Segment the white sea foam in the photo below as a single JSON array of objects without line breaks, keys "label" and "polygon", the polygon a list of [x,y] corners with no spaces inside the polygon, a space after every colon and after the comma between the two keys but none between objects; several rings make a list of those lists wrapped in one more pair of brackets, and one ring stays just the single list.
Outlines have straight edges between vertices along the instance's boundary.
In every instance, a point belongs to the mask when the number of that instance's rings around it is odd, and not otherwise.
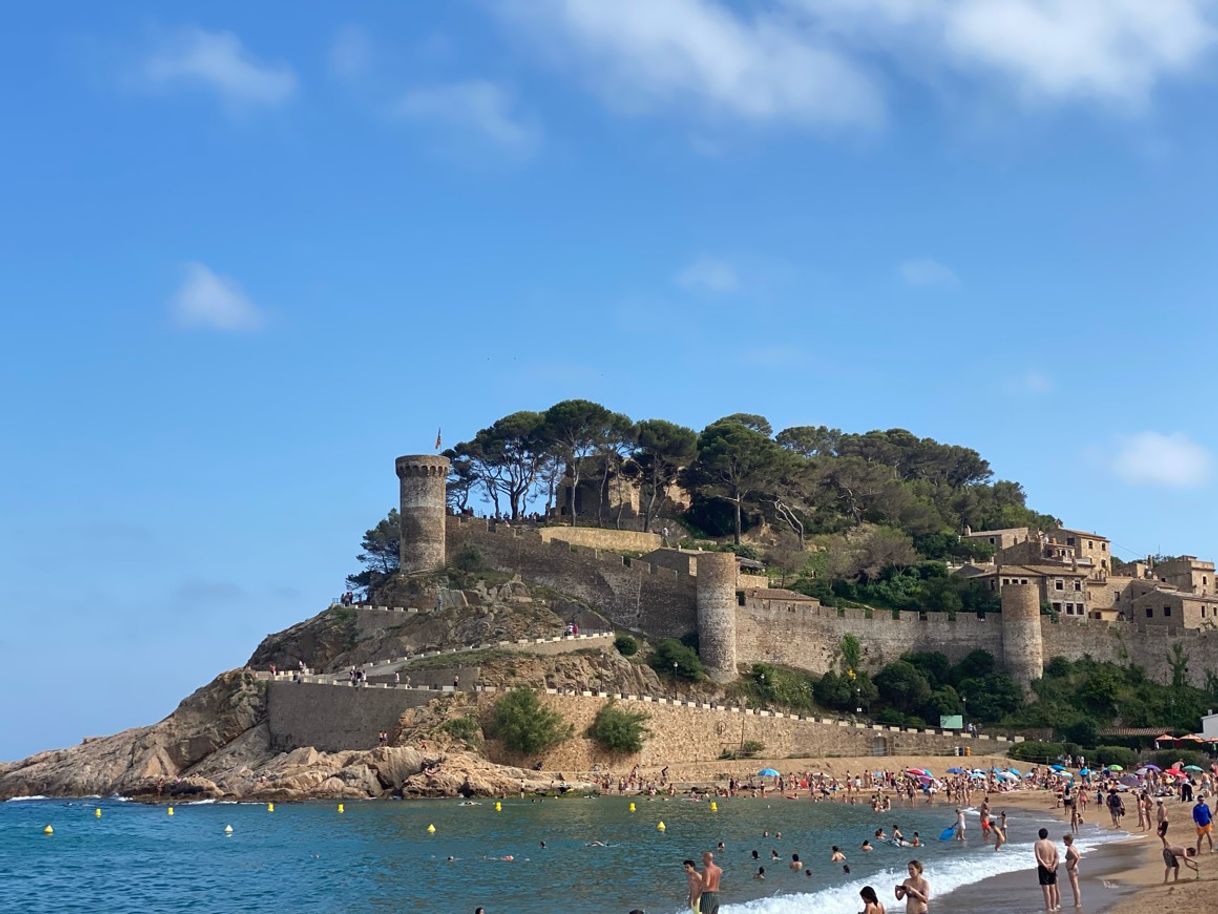
[{"label": "white sea foam", "polygon": [[5,802],[13,802],[36,801],[47,800],[51,798],[41,795],[32,795],[30,796],[19,796],[10,798]]},{"label": "white sea foam", "polygon": [[216,799],[206,799],[195,801],[191,801],[181,804],[185,806],[202,805],[211,805],[217,803]]},{"label": "white sea foam", "polygon": [[[803,914],[813,910],[819,914],[857,914],[860,904],[858,893],[863,886],[872,884],[883,899],[891,896],[892,888],[907,878],[907,870],[903,867],[885,869],[813,892],[773,896],[722,906],[723,914]],[[947,860],[934,860],[933,872],[928,873],[934,897],[940,897],[954,890],[994,876],[1031,869],[1033,843],[1007,844],[998,854],[989,849]],[[1125,838],[1122,833],[1109,836],[1097,835],[1079,839],[1077,845],[1081,851]]]}]

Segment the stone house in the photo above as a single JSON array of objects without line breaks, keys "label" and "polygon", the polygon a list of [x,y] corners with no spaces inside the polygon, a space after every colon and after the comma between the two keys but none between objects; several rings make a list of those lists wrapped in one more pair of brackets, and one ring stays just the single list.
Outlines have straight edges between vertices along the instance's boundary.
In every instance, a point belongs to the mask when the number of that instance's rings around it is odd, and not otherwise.
[{"label": "stone house", "polygon": [[1218,627],[1218,597],[1206,595],[1192,594],[1160,586],[1130,601],[1130,620],[1176,628],[1198,629]]},{"label": "stone house", "polygon": [[979,581],[993,592],[1000,593],[1003,587],[1013,584],[1035,584],[1038,588],[1042,605],[1047,605],[1064,618],[1085,619],[1090,615],[1090,595],[1087,587],[1088,571],[1057,564],[1006,564],[1000,565],[967,565],[958,572],[964,577]]}]

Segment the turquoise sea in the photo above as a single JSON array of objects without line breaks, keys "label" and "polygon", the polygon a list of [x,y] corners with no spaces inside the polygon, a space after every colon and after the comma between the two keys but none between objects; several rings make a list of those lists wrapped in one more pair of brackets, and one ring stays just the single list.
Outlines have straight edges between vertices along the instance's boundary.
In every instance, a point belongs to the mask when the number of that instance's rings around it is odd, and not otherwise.
[{"label": "turquoise sea", "polygon": [[[625,914],[636,907],[655,914],[685,910],[681,861],[723,843],[723,912],[856,914],[860,886],[872,883],[894,912],[893,890],[911,856],[922,858],[935,895],[934,912],[981,910],[968,887],[1000,874],[1026,870],[1029,877],[987,890],[985,911],[1035,911],[1040,904],[1029,852],[1036,828],[1050,820],[1011,810],[1011,843],[998,854],[980,843],[975,823],[967,845],[935,840],[953,818],[950,809],[915,806],[876,815],[869,807],[777,799],[720,799],[717,814],[703,802],[635,799],[637,813],[628,812],[629,798],[565,798],[533,802],[517,799],[463,806],[456,801],[350,802],[342,815],[332,803],[282,804],[269,813],[264,805],[210,803],[178,806],[171,818],[164,807],[101,799],[29,799],[0,803],[0,911],[9,912],[335,912],[416,912],[470,914],[481,904],[488,913]],[[880,825],[889,832],[895,822],[908,838],[917,830],[929,843],[920,851],[883,844],[867,855],[857,849]],[[846,850],[852,874],[828,860],[834,843]],[[1081,842],[1085,852],[1113,836],[1095,831]],[[798,852],[812,876],[789,870],[790,854]],[[757,881],[751,851],[757,850],[768,877]]]}]

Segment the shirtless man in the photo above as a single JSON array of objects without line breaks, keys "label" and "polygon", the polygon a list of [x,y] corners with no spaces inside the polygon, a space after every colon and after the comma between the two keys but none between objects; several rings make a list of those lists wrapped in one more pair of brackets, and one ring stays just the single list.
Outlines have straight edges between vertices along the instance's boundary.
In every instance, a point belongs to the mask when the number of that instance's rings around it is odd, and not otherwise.
[{"label": "shirtless man", "polygon": [[906,914],[926,914],[930,895],[930,885],[923,875],[923,865],[917,860],[910,860],[907,869],[909,876],[904,882],[895,887],[895,896],[898,901],[904,900],[906,904]]},{"label": "shirtless man", "polygon": [[702,876],[698,873],[694,860],[686,859],[683,863],[683,869],[687,879],[688,891],[687,901],[693,914],[701,914],[700,901],[702,890]]},{"label": "shirtless man", "polygon": [[700,914],[718,914],[719,906],[719,892],[722,869],[713,862],[713,854],[708,851],[702,854],[703,870],[701,877]]},{"label": "shirtless man", "polygon": [[1037,864],[1039,882],[1041,886],[1046,911],[1055,911],[1060,909],[1060,896],[1057,884],[1057,869],[1059,862],[1058,852],[1054,843],[1048,839],[1048,830],[1042,827],[1038,833],[1038,839],[1034,845],[1034,854]]}]

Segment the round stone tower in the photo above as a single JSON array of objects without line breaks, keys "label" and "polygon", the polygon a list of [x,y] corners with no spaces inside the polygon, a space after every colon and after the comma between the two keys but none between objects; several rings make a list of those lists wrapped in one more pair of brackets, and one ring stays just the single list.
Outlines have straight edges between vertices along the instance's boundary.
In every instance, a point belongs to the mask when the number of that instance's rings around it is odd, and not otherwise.
[{"label": "round stone tower", "polygon": [[1012,583],[1001,586],[1003,663],[1008,674],[1027,692],[1030,682],[1043,676],[1043,645],[1041,623],[1039,587],[1034,584],[1018,584]]},{"label": "round stone tower", "polygon": [[700,656],[709,678],[717,682],[727,682],[736,678],[736,634],[735,630],[737,577],[737,557],[730,553],[707,553],[698,557],[696,568],[696,601]]},{"label": "round stone tower", "polygon": [[446,563],[446,483],[450,465],[449,458],[437,455],[407,455],[396,458],[396,472],[400,482],[400,572],[406,574],[436,571],[444,568]]}]

